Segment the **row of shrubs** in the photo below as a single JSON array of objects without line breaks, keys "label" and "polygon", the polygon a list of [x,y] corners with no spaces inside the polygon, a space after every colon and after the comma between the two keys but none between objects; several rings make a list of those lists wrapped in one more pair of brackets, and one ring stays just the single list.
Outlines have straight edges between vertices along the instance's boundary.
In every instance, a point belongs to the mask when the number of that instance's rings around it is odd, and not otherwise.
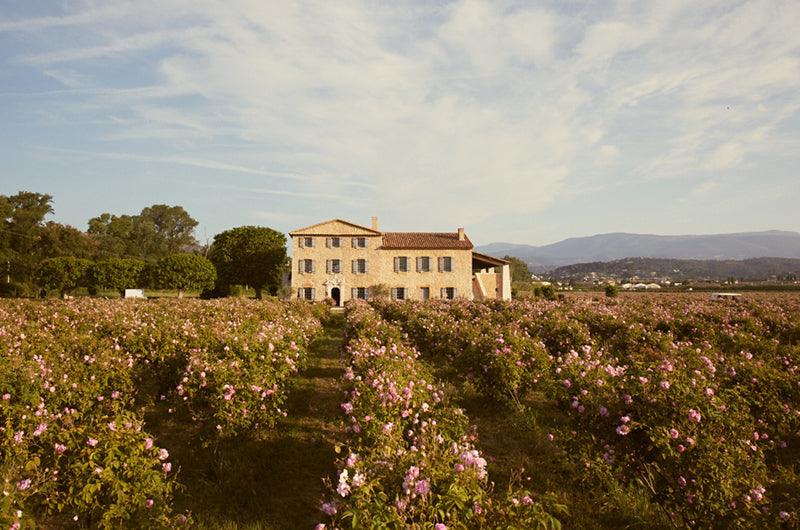
[{"label": "row of shrubs", "polygon": [[211,291],[218,276],[213,265],[206,257],[184,253],[171,255],[154,262],[128,258],[113,258],[97,261],[71,257],[62,257],[50,258],[42,261],[35,273],[35,284],[19,283],[0,283],[0,297],[27,297],[44,296],[49,291],[57,291],[62,298],[77,289],[84,288],[92,295],[105,290],[113,290],[119,292],[122,297],[126,289],[143,287],[161,289],[177,289],[180,297],[186,289]]},{"label": "row of shrubs", "polygon": [[525,491],[513,490],[495,496],[487,476],[486,461],[475,445],[476,439],[462,410],[451,404],[425,364],[418,360],[419,353],[408,345],[399,328],[386,322],[365,302],[348,303],[346,314],[346,353],[349,364],[345,375],[349,388],[347,400],[340,405],[346,416],[348,439],[335,481],[331,484],[332,498],[321,506],[332,527],[429,528],[439,530],[450,528],[558,528],[560,524],[552,514],[559,509],[555,506],[546,507]]},{"label": "row of shrubs", "polygon": [[0,302],[0,480],[4,492],[0,500],[0,527],[173,528],[188,521],[188,514],[174,513],[172,495],[179,483],[170,456],[145,418],[157,411],[182,424],[192,445],[212,445],[249,436],[260,429],[269,429],[283,416],[286,387],[305,361],[308,344],[319,330],[319,306],[297,303],[257,303],[247,300],[188,301],[179,305],[158,301],[148,304],[118,304],[103,300],[83,298],[60,303],[17,300]]},{"label": "row of shrubs", "polygon": [[523,400],[531,391],[542,394],[561,406],[567,428],[554,436],[555,443],[599,476],[641,488],[679,525],[698,527],[768,527],[796,524],[800,511],[796,493],[799,482],[795,447],[800,441],[800,325],[800,303],[790,299],[725,305],[691,298],[673,299],[577,300],[566,302],[527,301],[478,303],[473,302],[377,304],[384,316],[401,324],[428,356],[452,365],[482,389],[487,398],[508,403]]}]

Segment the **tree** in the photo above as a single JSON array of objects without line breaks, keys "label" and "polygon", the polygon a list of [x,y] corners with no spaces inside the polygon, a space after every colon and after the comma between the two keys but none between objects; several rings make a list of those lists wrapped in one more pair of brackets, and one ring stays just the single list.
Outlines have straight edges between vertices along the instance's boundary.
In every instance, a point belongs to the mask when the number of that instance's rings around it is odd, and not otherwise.
[{"label": "tree", "polygon": [[280,285],[287,258],[285,237],[282,233],[266,227],[244,226],[231,229],[216,235],[209,251],[209,258],[216,268],[220,282],[227,284],[240,284],[253,286],[257,300],[261,298],[264,287],[274,294]]},{"label": "tree", "polygon": [[107,213],[103,213],[99,216],[89,220],[87,233],[95,240],[98,247],[97,258],[123,257],[134,256],[142,257],[140,248],[135,250],[131,235],[133,227],[135,216],[125,215],[118,216]]},{"label": "tree", "polygon": [[23,282],[28,282],[32,280],[37,268],[40,258],[38,247],[43,229],[44,217],[54,211],[51,204],[52,196],[33,192],[21,191],[15,195],[9,196],[0,196],[0,224],[2,228],[0,236],[0,251],[5,259],[12,280]]},{"label": "tree", "polygon": [[605,286],[605,295],[608,297],[617,297],[619,294],[619,287],[615,284],[609,284]]},{"label": "tree", "polygon": [[157,204],[143,209],[139,215],[114,215],[105,213],[89,220],[88,232],[98,243],[98,257],[104,258],[115,257],[133,257],[148,260],[155,260],[176,253],[193,251],[199,246],[192,234],[198,223],[180,206],[172,206]]},{"label": "tree", "polygon": [[197,255],[182,253],[165,257],[152,264],[146,273],[149,277],[152,287],[164,289],[177,289],[179,293],[181,299],[186,289],[194,289],[201,290],[213,287],[217,274],[213,264],[206,258]]},{"label": "tree", "polygon": [[40,233],[37,249],[37,254],[43,258],[67,256],[71,256],[88,259],[94,256],[97,246],[96,242],[89,236],[78,229],[71,226],[50,221],[45,224]]},{"label": "tree", "polygon": [[39,264],[36,275],[37,283],[42,287],[46,289],[57,289],[61,297],[65,298],[68,292],[78,287],[86,285],[87,273],[92,264],[89,260],[72,257],[57,257],[45,259]]},{"label": "tree", "polygon": [[128,258],[111,258],[94,263],[89,272],[89,284],[95,288],[116,289],[122,298],[124,294],[125,289],[138,287],[142,282],[142,274],[145,267],[145,262],[141,260]]},{"label": "tree", "polygon": [[518,258],[506,255],[503,259],[510,262],[511,276],[512,282],[520,282],[531,283],[531,274],[526,263]]},{"label": "tree", "polygon": [[162,204],[157,204],[143,209],[139,215],[140,221],[138,227],[146,233],[152,234],[152,243],[155,247],[151,249],[152,254],[162,256],[183,252],[189,252],[197,249],[198,243],[193,234],[198,222],[190,216],[182,206],[170,206]]},{"label": "tree", "polygon": [[542,298],[549,300],[554,300],[557,298],[556,291],[554,286],[550,284],[542,285],[540,286],[538,292]]}]

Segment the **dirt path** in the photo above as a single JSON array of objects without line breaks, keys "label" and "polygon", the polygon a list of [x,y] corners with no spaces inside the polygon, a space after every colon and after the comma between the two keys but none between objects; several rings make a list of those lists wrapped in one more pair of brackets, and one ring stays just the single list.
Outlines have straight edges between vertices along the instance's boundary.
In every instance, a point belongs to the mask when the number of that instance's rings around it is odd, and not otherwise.
[{"label": "dirt path", "polygon": [[340,410],[342,373],[341,356],[343,320],[342,315],[334,315],[325,326],[324,333],[312,343],[307,367],[297,375],[286,404],[288,416],[271,431],[231,445],[211,450],[187,445],[178,429],[171,429],[169,448],[180,468],[179,481],[186,487],[176,495],[176,509],[190,511],[197,527],[220,529],[311,529],[320,519],[319,503],[326,491],[322,479],[334,474],[335,444],[340,432]]},{"label": "dirt path", "polygon": [[271,516],[269,520],[275,528],[312,528],[320,519],[319,503],[326,490],[321,479],[334,474],[334,446],[340,433],[341,411],[339,405],[342,400],[341,386],[343,371],[341,360],[343,320],[342,315],[333,315],[326,324],[324,334],[313,343],[308,367],[298,375],[297,382],[290,395],[287,404],[289,415],[271,445],[271,478],[268,488],[271,494],[265,501]]}]

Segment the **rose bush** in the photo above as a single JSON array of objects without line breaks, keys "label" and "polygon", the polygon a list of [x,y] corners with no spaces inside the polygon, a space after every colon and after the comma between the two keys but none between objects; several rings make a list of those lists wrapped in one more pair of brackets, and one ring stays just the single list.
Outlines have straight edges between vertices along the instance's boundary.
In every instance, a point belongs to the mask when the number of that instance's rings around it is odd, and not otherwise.
[{"label": "rose bush", "polygon": [[350,364],[345,375],[351,387],[342,406],[350,435],[335,483],[331,484],[332,497],[321,505],[333,527],[368,525],[393,528],[558,528],[558,521],[524,491],[515,491],[501,497],[493,496],[487,479],[486,461],[475,446],[475,437],[469,433],[468,421],[461,410],[451,405],[425,365],[418,361],[418,352],[407,344],[398,328],[389,324],[365,303],[350,303],[347,310],[347,354]]},{"label": "rose bush", "polygon": [[[685,525],[767,526],[797,522],[798,498],[790,492],[799,488],[794,447],[800,440],[800,360],[797,334],[800,306],[794,298],[764,298],[738,304],[716,303],[692,297],[637,298],[633,299],[491,302],[373,303],[386,317],[400,323],[427,357],[456,364],[465,375],[476,380],[488,398],[508,402],[534,389],[561,405],[568,426],[558,438],[568,451],[624,483],[638,484],[677,521]],[[516,342],[522,346],[503,348],[497,346]],[[545,346],[544,353],[530,344]]]},{"label": "rose bush", "polygon": [[83,525],[109,527],[173,527],[187,521],[186,515],[172,513],[171,498],[177,483],[168,451],[158,445],[143,418],[158,403],[166,402],[170,412],[184,408],[197,423],[201,441],[211,442],[222,437],[246,435],[252,429],[271,427],[282,414],[285,387],[304,360],[307,344],[321,328],[316,307],[306,304],[234,300],[202,301],[150,301],[136,302],[81,299],[62,302],[8,301],[0,305],[0,478],[5,494],[0,502],[0,524],[58,526]]}]

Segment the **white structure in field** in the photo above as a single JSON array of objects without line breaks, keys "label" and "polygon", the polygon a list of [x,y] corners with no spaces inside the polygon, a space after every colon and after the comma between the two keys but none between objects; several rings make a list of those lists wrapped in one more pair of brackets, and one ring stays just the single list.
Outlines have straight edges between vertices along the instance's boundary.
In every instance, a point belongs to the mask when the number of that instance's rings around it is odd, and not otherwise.
[{"label": "white structure in field", "polygon": [[145,297],[143,289],[125,289],[124,296],[125,299],[143,299],[147,297]]}]

